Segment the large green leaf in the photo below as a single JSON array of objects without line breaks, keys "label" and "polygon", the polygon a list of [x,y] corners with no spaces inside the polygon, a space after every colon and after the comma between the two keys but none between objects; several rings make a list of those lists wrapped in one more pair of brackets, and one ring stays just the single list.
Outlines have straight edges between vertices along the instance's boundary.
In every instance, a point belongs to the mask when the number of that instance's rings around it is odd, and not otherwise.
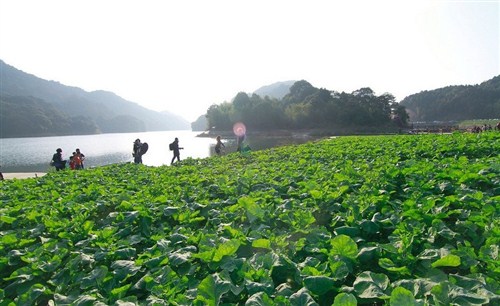
[{"label": "large green leaf", "polygon": [[134,275],[139,271],[140,267],[136,266],[134,262],[135,261],[120,260],[113,262],[111,265],[111,270],[112,268],[114,274],[119,278],[117,279],[122,279]]},{"label": "large green leaf", "polygon": [[397,272],[405,275],[409,275],[411,274],[408,268],[404,266],[403,267],[399,267],[394,264],[391,259],[385,258],[380,258],[379,261],[379,266],[389,271],[393,272]]},{"label": "large green leaf", "polygon": [[89,295],[82,295],[76,299],[72,305],[79,306],[90,306],[95,305],[97,298],[94,297]]},{"label": "large green leaf", "polygon": [[431,293],[434,300],[435,304],[440,305],[448,305],[450,302],[450,294],[448,282],[444,282],[436,285],[431,289],[430,293]]},{"label": "large green leaf", "polygon": [[304,278],[304,284],[307,289],[312,293],[318,295],[322,295],[335,288],[335,281],[331,278],[323,276],[313,276],[309,277]]},{"label": "large green leaf", "polygon": [[397,287],[392,291],[390,299],[390,305],[395,306],[414,306],[418,305],[412,293],[408,290],[402,287]]},{"label": "large green leaf", "polygon": [[197,288],[197,296],[196,301],[199,301],[211,306],[219,305],[220,300],[222,296],[230,290],[230,283],[226,281],[221,280],[221,278],[216,274],[212,275],[208,275],[205,279],[204,278]]},{"label": "large green leaf", "polygon": [[123,285],[125,286],[115,288],[111,290],[110,295],[114,300],[119,299],[124,297],[132,285],[130,284]]},{"label": "large green leaf", "polygon": [[34,285],[30,287],[28,291],[24,293],[19,295],[16,301],[16,305],[24,306],[28,306],[38,304],[37,299],[44,294],[47,290],[42,284],[34,284]]},{"label": "large green leaf", "polygon": [[250,197],[242,197],[238,200],[238,204],[245,208],[247,216],[250,222],[253,222],[264,217],[265,213],[265,211],[256,203],[255,199],[254,199]]},{"label": "large green leaf", "polygon": [[460,266],[461,262],[460,257],[452,254],[450,254],[443,257],[432,263],[432,267],[436,268],[437,267],[456,267]]},{"label": "large green leaf", "polygon": [[252,242],[252,247],[256,248],[271,249],[271,243],[269,239],[257,239],[253,241]]},{"label": "large green leaf", "polygon": [[276,305],[270,297],[264,292],[259,292],[249,297],[247,301],[245,302],[245,306],[272,306]]},{"label": "large green leaf", "polygon": [[168,258],[170,263],[173,267],[177,267],[185,263],[189,262],[189,261],[191,257],[191,252],[184,252],[181,250],[178,251],[170,254],[169,254]]},{"label": "large green leaf", "polygon": [[354,282],[353,286],[356,293],[359,297],[368,299],[375,298],[385,297],[387,296],[385,292],[389,285],[389,278],[384,274],[376,273],[369,271],[365,271],[358,276]]},{"label": "large green leaf", "polygon": [[356,243],[351,237],[344,235],[340,235],[335,237],[331,240],[331,244],[332,248],[331,249],[330,254],[342,256],[347,258],[354,259],[357,257],[358,251],[358,247]]},{"label": "large green leaf", "polygon": [[329,266],[332,273],[331,274],[333,279],[337,281],[341,281],[345,279],[348,275],[349,273],[349,269],[345,262],[341,261],[333,261],[335,262],[330,262]]},{"label": "large green leaf", "polygon": [[86,289],[91,287],[98,286],[101,284],[108,272],[108,270],[106,266],[100,266],[98,267],[97,267],[93,270],[91,272],[88,276],[82,278],[80,286],[81,289]]},{"label": "large green leaf", "polygon": [[289,299],[292,304],[292,305],[301,306],[316,306],[320,305],[316,302],[305,288],[304,288],[302,289],[301,289],[297,292],[292,295],[291,295]]},{"label": "large green leaf", "polygon": [[233,239],[226,241],[220,245],[218,247],[214,254],[213,261],[218,262],[225,256],[230,256],[236,253],[240,245],[240,244],[239,240]]},{"label": "large green leaf", "polygon": [[341,293],[336,296],[334,301],[333,306],[357,306],[357,301],[354,295],[347,293]]},{"label": "large green leaf", "polygon": [[3,223],[11,224],[15,221],[16,221],[17,218],[5,215],[1,215],[0,218],[0,222],[5,222]]}]

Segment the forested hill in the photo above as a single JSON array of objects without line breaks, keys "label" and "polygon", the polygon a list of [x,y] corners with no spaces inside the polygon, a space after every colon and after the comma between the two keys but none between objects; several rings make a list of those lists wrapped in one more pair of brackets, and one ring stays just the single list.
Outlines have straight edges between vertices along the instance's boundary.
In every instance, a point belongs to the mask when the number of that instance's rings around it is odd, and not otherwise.
[{"label": "forested hill", "polygon": [[207,112],[208,126],[215,131],[232,131],[233,125],[239,121],[244,122],[247,128],[254,131],[265,130],[285,130],[320,129],[334,131],[347,130],[351,132],[362,130],[366,132],[385,131],[406,126],[407,120],[406,110],[397,103],[394,96],[388,93],[377,96],[371,88],[361,88],[351,93],[339,92],[315,87],[306,81],[302,80],[296,82],[289,88],[289,92],[281,99],[273,98],[268,95],[262,97],[255,93],[250,96],[243,92],[238,93],[232,101],[210,106]]},{"label": "forested hill", "polygon": [[101,91],[87,92],[79,88],[66,86],[57,82],[45,80],[19,70],[0,60],[0,78],[1,82],[0,91],[0,137],[48,136],[121,132],[133,132],[190,129],[189,122],[172,114],[156,112],[124,99],[111,92]]},{"label": "forested hill", "polygon": [[478,85],[460,86],[450,86],[433,90],[420,92],[409,96],[401,101],[401,105],[405,106],[410,116],[410,121],[456,121],[472,119],[498,119],[500,116],[500,75]]}]

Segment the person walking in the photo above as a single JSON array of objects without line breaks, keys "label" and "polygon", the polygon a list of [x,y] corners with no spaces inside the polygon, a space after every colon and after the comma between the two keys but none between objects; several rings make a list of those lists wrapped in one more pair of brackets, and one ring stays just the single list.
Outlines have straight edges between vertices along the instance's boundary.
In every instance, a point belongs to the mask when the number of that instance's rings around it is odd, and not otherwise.
[{"label": "person walking", "polygon": [[133,152],[132,154],[134,158],[134,163],[138,164],[142,164],[142,144],[140,140],[141,139],[136,139],[133,144]]},{"label": "person walking", "polygon": [[219,134],[216,138],[217,142],[215,146],[215,150],[216,154],[220,156],[223,152],[222,148],[225,148],[225,146],[222,142],[221,140],[221,136]]},{"label": "person walking", "polygon": [[237,152],[242,152],[243,148],[243,144],[245,139],[245,135],[243,133],[242,135],[238,135],[237,138]]},{"label": "person walking", "polygon": [[174,141],[170,145],[170,150],[172,150],[174,155],[173,156],[172,161],[171,159],[171,163],[172,165],[177,157],[177,161],[180,162],[180,150],[185,148],[179,147],[179,141],[177,137],[176,137]]},{"label": "person walking", "polygon": [[56,171],[64,170],[66,165],[66,160],[63,160],[62,157],[62,150],[63,149],[59,148],[55,151],[57,152],[53,155],[51,165],[53,165],[55,167]]}]

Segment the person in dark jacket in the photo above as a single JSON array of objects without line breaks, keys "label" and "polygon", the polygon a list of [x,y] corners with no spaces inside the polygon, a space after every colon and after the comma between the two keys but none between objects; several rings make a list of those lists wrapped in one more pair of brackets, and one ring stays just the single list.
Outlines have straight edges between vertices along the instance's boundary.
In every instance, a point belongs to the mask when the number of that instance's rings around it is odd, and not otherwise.
[{"label": "person in dark jacket", "polygon": [[142,164],[142,144],[140,140],[141,139],[136,139],[133,145],[133,152],[132,154],[134,158],[134,163],[138,164]]},{"label": "person in dark jacket", "polygon": [[217,143],[216,143],[215,147],[215,151],[217,155],[222,155],[224,153],[223,148],[225,148],[225,146],[223,142],[221,141],[221,137],[219,134],[216,138]]},{"label": "person in dark jacket", "polygon": [[66,165],[66,160],[63,160],[62,157],[62,149],[60,148],[58,148],[53,156],[52,161],[52,165],[55,167],[56,171],[64,170]]},{"label": "person in dark jacket", "polygon": [[245,140],[245,136],[244,134],[242,135],[238,135],[237,138],[237,152],[242,152],[243,148],[243,144]]},{"label": "person in dark jacket", "polygon": [[174,155],[173,156],[172,161],[171,159],[171,163],[172,165],[177,157],[177,161],[180,162],[180,150],[184,148],[180,147],[179,146],[179,141],[176,137],[173,143],[171,143],[172,150]]}]

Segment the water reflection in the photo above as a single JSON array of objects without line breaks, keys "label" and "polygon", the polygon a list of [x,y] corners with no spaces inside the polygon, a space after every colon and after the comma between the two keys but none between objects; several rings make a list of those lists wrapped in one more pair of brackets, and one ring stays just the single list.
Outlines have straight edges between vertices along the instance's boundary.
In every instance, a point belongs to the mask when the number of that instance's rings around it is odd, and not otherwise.
[{"label": "water reflection", "polygon": [[86,168],[116,163],[131,162],[133,141],[138,138],[144,142],[148,142],[150,149],[143,158],[144,164],[151,166],[158,166],[169,163],[173,153],[168,150],[168,145],[176,137],[180,138],[181,144],[186,149],[181,151],[181,158],[203,158],[209,156],[210,145],[213,139],[196,137],[197,133],[189,131],[163,131],[159,132],[127,133],[49,137],[15,138],[8,138],[0,139],[0,163],[3,172],[46,172],[51,169],[49,163],[57,148],[63,148],[63,159],[67,159],[78,147],[86,157]]}]

